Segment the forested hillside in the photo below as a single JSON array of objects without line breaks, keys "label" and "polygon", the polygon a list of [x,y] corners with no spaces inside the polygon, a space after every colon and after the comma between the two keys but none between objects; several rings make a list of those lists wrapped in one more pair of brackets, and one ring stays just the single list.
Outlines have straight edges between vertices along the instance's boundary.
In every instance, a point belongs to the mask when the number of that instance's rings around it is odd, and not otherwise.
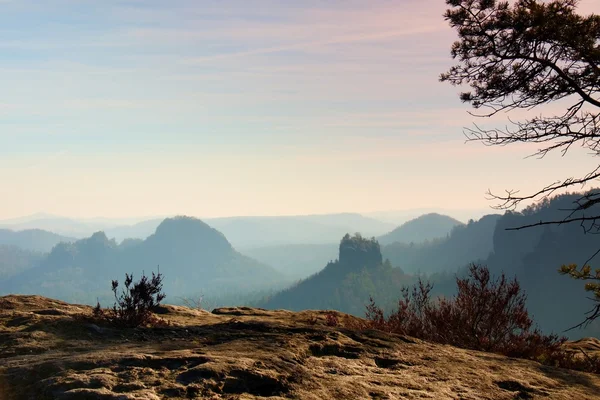
[{"label": "forested hillside", "polygon": [[[568,216],[575,200],[582,194],[567,194],[544,200],[519,212],[508,212],[501,216],[492,215],[453,229],[448,238],[417,245],[395,243],[384,247],[382,251],[385,257],[408,272],[428,274],[442,272],[453,274],[471,262],[479,262],[486,265],[497,275],[504,271],[509,277],[516,276],[528,295],[527,305],[536,322],[546,331],[562,332],[582,321],[585,313],[593,304],[588,298],[583,288],[584,283],[559,274],[558,269],[564,264],[576,263],[581,265],[600,249],[597,235],[585,233],[584,228],[578,224],[546,225],[517,230],[508,230],[543,221],[559,221]],[[600,324],[596,323],[586,329],[567,332],[572,338],[600,333]],[[590,262],[593,267],[599,262],[597,257]],[[449,294],[445,288],[441,293]]]},{"label": "forested hillside", "polygon": [[352,236],[346,235],[340,242],[338,260],[328,263],[323,270],[268,299],[262,306],[272,309],[284,308],[292,310],[315,309],[334,309],[358,315],[364,315],[365,307],[371,295],[380,303],[388,305],[395,302],[401,286],[412,282],[412,278],[398,268],[393,268],[389,262],[383,260],[378,242],[372,239],[366,239],[359,235]]},{"label": "forested hillside", "polygon": [[43,253],[23,249],[19,247],[15,246],[0,245],[0,281],[5,280],[34,267],[45,258]]},{"label": "forested hillside", "polygon": [[[507,230],[507,228],[514,228],[545,221],[560,221],[569,215],[575,201],[582,194],[568,194],[547,199],[520,212],[508,212],[498,222],[494,235],[494,251],[486,261],[492,271],[504,270],[510,275],[516,275],[529,295],[528,305],[532,314],[544,329],[560,332],[582,321],[585,312],[594,304],[587,297],[584,287],[584,282],[574,280],[567,276],[559,275],[558,270],[562,265],[574,263],[582,265],[600,249],[599,236],[592,233],[586,234],[581,224],[546,225],[517,230]],[[593,334],[600,335],[600,325],[597,321],[594,326],[590,326],[587,331],[573,331],[572,335]],[[597,256],[588,262],[596,268],[600,264],[600,258]],[[585,210],[592,213],[597,209]]]},{"label": "forested hillside", "polygon": [[[418,275],[434,282],[434,295],[452,296],[455,291],[454,278],[463,275],[468,264],[474,262],[487,265],[496,276],[505,271],[508,277],[517,276],[528,296],[527,305],[535,320],[544,331],[560,333],[581,321],[585,312],[594,304],[587,299],[583,283],[559,274],[558,270],[562,264],[576,263],[582,264],[600,248],[597,235],[585,234],[581,226],[572,224],[554,225],[516,230],[507,229],[546,220],[556,220],[565,217],[565,211],[579,195],[562,195],[530,207],[520,212],[508,212],[504,215],[489,215],[465,225],[455,226],[447,237],[418,244],[396,243],[380,248],[376,241],[347,236],[341,241],[338,260],[328,263],[322,271],[272,297],[265,305],[271,308],[288,308],[296,310],[311,308],[331,308],[360,315],[364,315],[364,307],[370,296],[380,298],[379,303],[389,311],[400,295],[400,288],[415,281]],[[567,332],[573,338],[593,334],[600,334],[599,323],[585,329]],[[597,260],[592,260],[592,265],[598,264]],[[385,258],[390,262],[381,262]]]},{"label": "forested hillside", "polygon": [[126,272],[139,276],[144,270],[147,274],[160,268],[165,277],[165,290],[172,303],[179,297],[186,296],[217,294],[222,297],[231,294],[239,297],[240,294],[283,285],[283,276],[273,269],[237,252],[221,233],[197,219],[184,217],[163,220],[153,235],[142,241],[127,241],[120,245],[114,240],[109,240],[104,233],[99,232],[86,239],[57,245],[47,257],[40,261],[38,266],[0,283],[0,292],[5,293],[35,293],[55,298],[92,304],[97,298],[111,300],[110,283],[112,279],[123,280]]},{"label": "forested hillside", "polygon": [[501,219],[501,215],[487,215],[476,221],[470,220],[468,224],[455,226],[450,232],[447,237],[419,243],[393,243],[383,247],[382,252],[384,257],[390,260],[393,265],[399,266],[407,272],[412,273],[421,273],[430,274],[438,272],[454,272],[459,268],[478,260],[486,260],[494,248],[493,239],[497,221]]}]

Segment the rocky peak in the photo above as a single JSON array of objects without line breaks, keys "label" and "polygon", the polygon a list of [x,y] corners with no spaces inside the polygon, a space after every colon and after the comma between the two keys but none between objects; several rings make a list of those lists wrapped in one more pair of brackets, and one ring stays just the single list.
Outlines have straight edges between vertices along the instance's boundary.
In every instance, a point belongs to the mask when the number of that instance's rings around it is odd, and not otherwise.
[{"label": "rocky peak", "polygon": [[211,227],[199,219],[191,217],[181,216],[171,218],[166,218],[157,228],[155,234],[148,239],[153,242],[158,242],[166,244],[177,244],[177,246],[191,247],[199,249],[209,249],[213,252],[226,251],[232,251],[232,246],[222,233]]},{"label": "rocky peak", "polygon": [[339,251],[339,261],[342,265],[351,267],[353,269],[360,269],[365,267],[370,268],[381,264],[383,260],[379,243],[374,239],[365,239],[358,233],[353,236],[346,234],[340,242]]}]

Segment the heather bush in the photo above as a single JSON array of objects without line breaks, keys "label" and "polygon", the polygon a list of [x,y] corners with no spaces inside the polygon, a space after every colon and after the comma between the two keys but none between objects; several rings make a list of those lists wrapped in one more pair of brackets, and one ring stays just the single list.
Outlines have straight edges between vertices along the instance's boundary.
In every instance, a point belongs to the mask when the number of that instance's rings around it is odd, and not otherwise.
[{"label": "heather bush", "polygon": [[434,300],[431,297],[432,284],[420,281],[411,288],[403,288],[397,310],[386,317],[383,311],[371,298],[366,310],[367,328],[383,330],[459,347],[503,354],[509,356],[536,360],[545,364],[594,372],[600,372],[600,361],[598,357],[581,356],[564,350],[566,338],[555,335],[545,335],[535,328],[525,306],[526,297],[516,279],[508,280],[504,274],[493,280],[487,267],[471,264],[467,278],[457,278],[458,293],[452,298],[442,298]]},{"label": "heather bush", "polygon": [[149,324],[156,324],[161,321],[152,314],[152,310],[159,306],[161,301],[165,298],[165,294],[161,292],[163,276],[160,271],[156,274],[152,273],[151,279],[143,274],[138,282],[133,283],[133,274],[127,274],[124,283],[125,287],[119,295],[118,290],[119,284],[117,280],[112,280],[112,288],[115,298],[115,302],[112,309],[102,309],[99,302],[94,310],[94,316],[107,321],[114,325],[126,327],[136,327]]}]

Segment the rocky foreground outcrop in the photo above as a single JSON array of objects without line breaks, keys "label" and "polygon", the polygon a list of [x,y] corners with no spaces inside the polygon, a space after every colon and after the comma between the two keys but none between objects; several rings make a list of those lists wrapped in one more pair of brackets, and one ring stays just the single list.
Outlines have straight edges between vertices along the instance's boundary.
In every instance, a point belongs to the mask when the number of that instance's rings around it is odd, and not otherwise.
[{"label": "rocky foreground outcrop", "polygon": [[[208,312],[173,306],[161,307],[161,317],[171,325],[158,328],[130,329],[114,329],[92,324],[80,315],[91,315],[91,307],[74,305],[37,296],[9,296],[0,298],[0,399],[187,399],[191,398],[218,399],[286,398],[305,399],[600,399],[600,376],[543,366],[538,363],[429,343],[410,338],[373,331],[355,331],[341,327],[327,327],[325,312],[268,311],[248,308],[224,308]],[[600,351],[600,341],[590,339],[571,346],[585,346],[587,352]],[[340,320],[348,321],[347,317],[339,315]]]}]

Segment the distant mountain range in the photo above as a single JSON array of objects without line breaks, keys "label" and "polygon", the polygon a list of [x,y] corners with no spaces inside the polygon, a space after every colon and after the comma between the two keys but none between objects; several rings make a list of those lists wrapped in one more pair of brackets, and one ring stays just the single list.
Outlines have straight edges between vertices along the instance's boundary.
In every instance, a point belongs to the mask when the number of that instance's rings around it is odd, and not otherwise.
[{"label": "distant mountain range", "polygon": [[[291,216],[241,216],[217,218],[202,218],[205,222],[222,232],[236,249],[242,250],[283,245],[312,244],[334,244],[346,233],[360,232],[366,237],[381,236],[397,228],[399,223],[419,216],[419,210],[408,210],[363,214],[349,213]],[[0,220],[0,228],[16,231],[31,230],[44,230],[62,236],[64,240],[83,239],[99,231],[105,232],[108,238],[113,238],[120,242],[126,239],[145,239],[153,233],[165,217],[143,218],[97,218],[77,219],[41,213],[24,217]],[[49,252],[48,245],[42,249],[33,245],[23,245],[24,241],[19,246]],[[423,235],[417,234],[411,241],[420,242]],[[406,236],[389,239],[404,241]],[[382,243],[388,243],[384,237]],[[438,229],[443,233],[444,229]]]},{"label": "distant mountain range", "polygon": [[[245,248],[244,253],[251,257],[244,256],[237,252],[222,232],[227,231],[245,245],[274,242],[300,241],[316,242],[358,230],[357,225],[367,230],[389,230],[389,225],[355,214],[334,214],[296,217],[251,217],[209,219],[211,225],[221,227],[218,230],[199,220],[192,218],[176,218],[142,221],[132,225],[107,229],[107,233],[99,232],[80,240],[43,231],[4,232],[6,237],[23,248],[38,249],[46,252],[55,247],[46,257],[21,254],[24,260],[15,271],[22,271],[0,285],[3,291],[16,291],[42,294],[71,301],[88,302],[96,297],[107,298],[106,283],[113,279],[122,279],[123,272],[133,272],[139,275],[142,270],[150,271],[159,264],[165,274],[165,287],[177,294],[221,294],[234,290],[241,291],[270,290],[292,280],[302,279],[318,272],[339,255],[339,245],[334,243],[308,244],[297,243]],[[411,228],[416,234],[415,238],[437,237],[448,229],[444,226],[437,230],[431,220],[460,224],[448,217],[437,215],[428,215],[410,222],[394,232],[409,235]],[[134,237],[118,242],[110,236]],[[347,256],[342,265],[351,262]],[[31,220],[17,223],[35,223]],[[141,240],[135,236],[147,236]]]},{"label": "distant mountain range", "polygon": [[[250,254],[263,261],[269,260],[272,265],[286,266],[281,271],[291,267],[291,259],[304,261],[305,265],[293,264],[295,269],[307,272],[317,270],[316,263],[321,261],[325,267],[309,277],[273,296],[259,305],[269,308],[286,308],[294,310],[330,308],[363,316],[370,295],[389,310],[397,306],[401,286],[415,283],[416,276],[426,274],[435,284],[434,294],[451,295],[455,289],[454,275],[471,262],[486,260],[492,254],[494,246],[494,234],[500,215],[489,215],[475,221],[464,224],[449,217],[437,214],[428,214],[407,222],[383,238],[390,240],[395,237],[406,241],[381,246],[378,240],[366,239],[361,236],[347,236],[337,245],[279,246],[250,250]],[[338,259],[332,260],[334,251],[338,251]]]},{"label": "distant mountain range", "polygon": [[[101,231],[109,232],[114,229],[116,234],[108,237],[116,237],[119,241],[129,237],[142,238],[144,239],[153,233],[156,228],[166,217],[142,218],[91,218],[81,219],[71,218],[42,213],[38,213],[29,216],[0,220],[0,228],[9,229],[14,231],[33,230],[35,229],[49,231],[62,236],[79,239],[87,237],[96,232]],[[141,227],[135,228],[139,223]],[[135,235],[129,235],[130,232]]]},{"label": "distant mountain range", "polygon": [[[337,259],[339,244],[333,243],[305,244],[295,244],[275,245],[244,249],[244,253],[283,272],[294,278],[305,278],[317,272],[330,261]],[[420,216],[407,222],[390,232],[379,237],[378,241],[381,245],[395,243],[395,245],[384,246],[383,251],[385,257],[390,259],[394,265],[405,265],[410,256],[406,254],[399,255],[397,250],[404,247],[413,249],[423,244],[423,242],[446,237],[456,227],[464,226],[464,224],[448,216],[433,213]],[[481,237],[488,237],[489,245],[485,246],[487,250],[483,256],[487,256],[491,250],[492,244],[491,236],[494,228],[492,224],[487,235]],[[463,265],[463,256],[458,264],[455,256],[447,259],[452,270],[457,265]],[[470,254],[471,246],[463,250]],[[411,256],[420,262],[424,261],[416,256]],[[448,247],[453,248],[455,243],[453,241]],[[414,267],[414,262],[409,262],[410,267]],[[353,232],[351,229],[346,232]]]},{"label": "distant mountain range", "polygon": [[[361,226],[367,232],[388,230],[390,225],[356,214],[333,214],[296,217],[250,217],[218,218],[209,220],[210,224],[217,227],[237,239],[237,247],[243,247],[243,253],[257,260],[262,264],[269,265],[290,279],[302,279],[319,271],[323,266],[337,257],[338,245],[331,238],[338,238],[349,232],[360,231]],[[48,252],[60,242],[74,242],[78,239],[40,230],[30,230],[15,232],[8,230],[0,230],[0,244],[14,245],[26,250]],[[158,218],[133,224],[106,229],[104,241],[110,242],[112,247],[118,247],[120,251],[135,249],[154,233],[163,220]],[[395,230],[393,234],[400,232],[409,238],[411,229],[416,233],[415,240],[444,234],[447,228],[436,229],[432,220],[439,220],[441,224],[452,220],[449,216],[429,215],[414,220]],[[39,217],[45,222],[66,220],[44,215],[40,215],[11,222],[21,224],[35,224]],[[121,243],[112,243],[110,238],[117,238]],[[274,242],[283,244],[259,245]],[[318,243],[319,240],[331,242]],[[423,234],[428,228],[430,232]],[[287,244],[294,241],[300,242]]]},{"label": "distant mountain range", "polygon": [[[293,216],[237,217],[211,218],[202,219],[207,223],[221,232],[226,236],[233,246],[240,250],[258,247],[279,245],[323,243],[332,243],[348,232],[363,232],[369,235],[378,235],[391,229],[393,225],[357,214],[336,214]],[[141,222],[128,226],[120,226],[106,229],[107,236],[119,240],[127,238],[144,238],[151,234],[163,219],[154,219]]]},{"label": "distant mountain range", "polygon": [[[133,272],[137,278],[143,270],[148,273],[158,266],[165,275],[165,288],[170,301],[189,295],[226,296],[222,304],[248,304],[249,293],[263,305],[274,308],[333,308],[362,315],[369,295],[376,296],[380,304],[393,306],[400,295],[400,286],[410,283],[419,275],[434,280],[436,294],[453,295],[455,274],[462,274],[467,263],[478,262],[487,265],[495,275],[505,272],[509,277],[517,276],[528,295],[528,309],[543,330],[559,332],[579,322],[591,304],[583,289],[584,283],[558,274],[557,269],[564,263],[583,263],[600,248],[597,235],[585,235],[578,224],[566,224],[509,231],[505,229],[545,220],[560,220],[579,195],[562,195],[519,212],[508,212],[503,215],[488,215],[464,224],[445,215],[431,214],[406,222],[397,229],[373,219],[354,214],[294,217],[244,217],[211,219],[208,224],[192,217],[142,221],[120,229],[123,236],[143,235],[120,242],[111,238],[111,229],[74,242],[56,244],[49,254],[42,254],[57,242],[68,242],[72,238],[41,231],[20,233],[0,231],[0,293],[34,293],[76,302],[94,302],[98,298],[110,301],[110,280],[123,280],[125,272]],[[344,236],[361,230],[362,225],[366,232],[380,229],[380,243],[360,236]],[[600,323],[583,331],[570,331],[571,337],[600,334]],[[600,213],[599,205],[585,213]],[[226,231],[236,240],[229,242]],[[595,258],[591,263],[594,268],[598,263]],[[378,234],[363,234],[368,237]]]},{"label": "distant mountain range", "polygon": [[431,207],[427,208],[423,208],[400,210],[379,211],[373,212],[361,213],[362,215],[386,222],[391,223],[396,226],[402,225],[404,223],[423,215],[434,213],[449,216],[459,221],[466,222],[471,219],[476,220],[480,219],[482,216],[490,214],[490,208],[472,209],[451,209],[436,207]]},{"label": "distant mountain range", "polygon": [[72,242],[77,239],[60,235],[39,229],[31,229],[19,231],[15,231],[7,229],[0,229],[0,245],[15,246],[26,250],[30,250],[38,252],[50,252],[54,246],[62,242]]},{"label": "distant mountain range", "polygon": [[271,217],[239,217],[207,219],[207,223],[223,232],[239,250],[255,247],[289,244],[296,244],[335,243],[344,235],[349,232],[360,232],[367,236],[377,236],[393,228],[392,224],[386,223],[357,214],[346,213],[339,214]]},{"label": "distant mountain range", "polygon": [[[335,214],[292,216],[240,217],[208,218],[203,220],[223,233],[236,248],[241,249],[256,247],[289,244],[334,243],[347,232],[360,232],[368,236],[378,236],[393,229],[395,225],[353,213]],[[0,228],[19,230],[36,228],[51,231],[61,235],[81,239],[99,231],[105,232],[108,238],[114,238],[119,242],[128,238],[145,239],[152,234],[164,218],[153,218],[129,224],[117,225],[114,220],[99,219],[89,220],[79,220],[42,214],[29,217],[0,221]]]},{"label": "distant mountain range", "polygon": [[[600,319],[583,329],[564,331],[582,321],[586,313],[594,304],[584,290],[585,282],[574,280],[557,272],[561,265],[572,263],[582,264],[600,249],[597,235],[585,234],[579,224],[552,225],[513,231],[507,229],[543,221],[564,219],[579,194],[557,196],[519,212],[508,212],[503,215],[487,215],[478,220],[454,226],[445,237],[418,243],[395,242],[381,247],[373,243],[363,248],[371,248],[367,252],[378,255],[370,262],[363,262],[359,251],[354,257],[344,257],[341,245],[339,252],[340,259],[327,263],[324,269],[266,300],[262,305],[269,308],[286,308],[296,310],[318,308],[331,308],[364,316],[364,306],[371,295],[389,311],[400,296],[400,286],[411,284],[418,275],[434,282],[434,295],[452,296],[456,291],[455,276],[463,276],[469,263],[475,262],[488,266],[493,275],[498,276],[504,272],[509,279],[516,276],[528,297],[527,306],[536,323],[547,333],[565,334],[574,339],[584,336],[600,336]],[[591,215],[600,215],[600,204],[585,212]],[[322,247],[321,260],[331,254],[332,248]],[[316,253],[317,246],[302,249],[309,253]],[[590,263],[594,267],[599,262],[594,258]],[[378,262],[389,258],[390,264]],[[281,257],[286,248],[280,247]],[[289,252],[291,258],[294,253],[292,248]]]},{"label": "distant mountain range", "polygon": [[62,217],[43,214],[36,214],[29,217],[18,218],[0,221],[0,228],[8,229],[16,231],[39,229],[52,232],[63,236],[79,238],[87,236],[96,231],[102,230],[108,227],[106,224],[98,223],[90,223],[81,221],[74,219]]},{"label": "distant mountain range", "polygon": [[281,287],[286,281],[283,274],[236,251],[222,234],[198,219],[183,217],[166,219],[156,228],[156,232],[144,240],[127,241],[120,245],[100,231],[90,237],[71,243],[59,243],[46,258],[40,261],[39,265],[0,283],[0,293],[34,293],[75,302],[94,303],[97,297],[109,301],[111,297],[110,284],[112,279],[123,280],[125,272],[133,273],[138,279],[143,270],[147,274],[160,268],[165,277],[165,291],[172,301],[179,296],[193,296],[201,294],[217,294],[221,296],[228,293],[239,294],[268,288]]}]

